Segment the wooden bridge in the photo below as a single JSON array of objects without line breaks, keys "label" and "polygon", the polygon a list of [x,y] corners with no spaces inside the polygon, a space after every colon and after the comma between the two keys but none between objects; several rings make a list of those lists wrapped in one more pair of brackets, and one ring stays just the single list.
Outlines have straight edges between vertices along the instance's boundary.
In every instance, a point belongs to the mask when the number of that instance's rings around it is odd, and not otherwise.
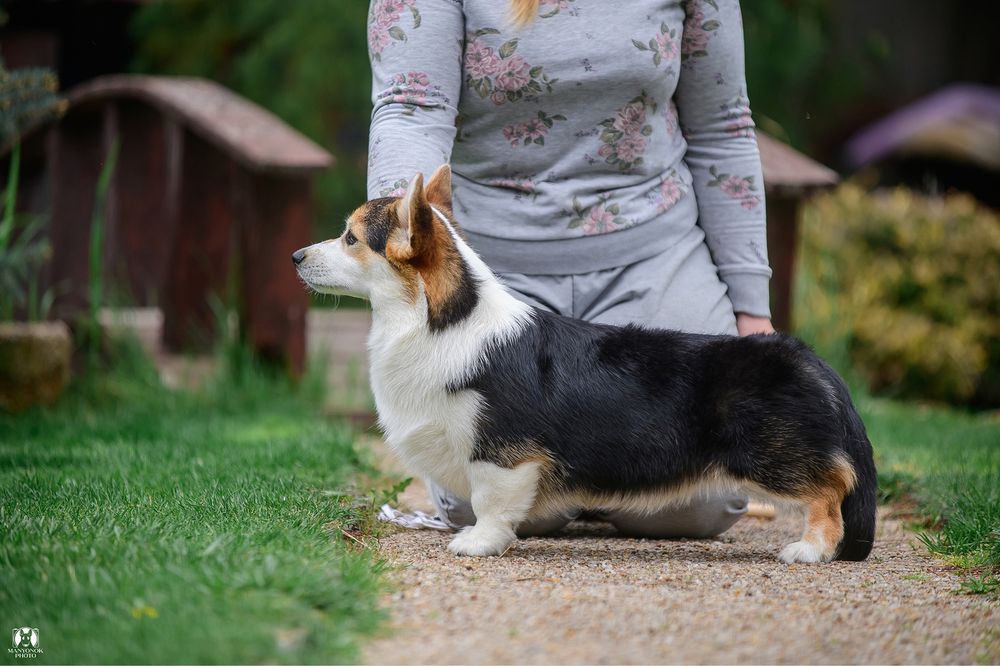
[{"label": "wooden bridge", "polygon": [[49,230],[53,253],[45,283],[57,295],[53,315],[73,321],[87,308],[88,248],[98,175],[113,143],[120,146],[120,156],[109,187],[106,215],[105,271],[126,288],[129,305],[159,305],[164,312],[163,339],[170,350],[204,349],[211,344],[218,317],[212,303],[223,303],[227,291],[236,292],[242,334],[261,354],[286,364],[292,372],[300,372],[304,363],[307,296],[289,265],[289,253],[309,242],[312,213],[311,176],[333,163],[328,153],[265,110],[211,81],[189,78],[116,75],[98,78],[68,92],[68,110],[60,120],[29,129],[22,138],[22,174],[18,208],[51,216]]}]

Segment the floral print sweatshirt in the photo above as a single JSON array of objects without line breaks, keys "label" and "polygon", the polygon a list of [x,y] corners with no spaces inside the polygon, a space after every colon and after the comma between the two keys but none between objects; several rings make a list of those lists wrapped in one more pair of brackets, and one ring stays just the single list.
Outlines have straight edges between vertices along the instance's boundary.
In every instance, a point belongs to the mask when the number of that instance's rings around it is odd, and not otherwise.
[{"label": "floral print sweatshirt", "polygon": [[764,200],[760,161],[746,90],[741,16],[738,0],[541,0],[537,19],[522,29],[510,24],[508,0],[372,0],[367,28],[373,75],[373,111],[370,136],[368,188],[370,198],[401,194],[415,172],[430,174],[440,163],[452,163],[455,213],[471,244],[496,271],[529,274],[575,274],[631,264],[663,252],[699,225],[737,312],[769,316]]}]

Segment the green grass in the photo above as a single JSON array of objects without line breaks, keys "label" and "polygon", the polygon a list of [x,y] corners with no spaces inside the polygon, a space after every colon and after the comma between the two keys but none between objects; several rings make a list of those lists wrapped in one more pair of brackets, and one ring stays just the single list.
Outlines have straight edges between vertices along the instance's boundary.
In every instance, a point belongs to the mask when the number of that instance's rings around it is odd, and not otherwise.
[{"label": "green grass", "polygon": [[967,568],[1000,567],[1000,418],[995,414],[972,414],[944,408],[921,406],[861,396],[858,401],[875,450],[883,499],[890,501],[915,501],[925,527],[921,527],[921,537],[931,551],[947,557],[954,563]]},{"label": "green grass", "polygon": [[996,576],[1000,568],[1000,412],[974,412],[942,406],[902,402],[871,396],[851,364],[848,342],[840,324],[840,314],[832,306],[837,302],[818,278],[819,259],[804,251],[795,287],[796,315],[795,332],[827,359],[848,381],[874,446],[882,501],[914,504],[914,525],[928,549],[965,569],[973,581],[982,576],[983,585],[974,584],[966,591],[997,591]]},{"label": "green grass", "polygon": [[[0,513],[4,534],[0,546],[0,615],[5,627],[39,627],[43,654],[36,663],[133,663],[342,662],[356,659],[357,639],[378,626],[379,564],[367,550],[349,547],[336,528],[368,519],[359,503],[346,502],[341,491],[357,473],[371,471],[351,445],[351,431],[321,418],[307,386],[297,391],[246,368],[198,394],[165,390],[141,361],[135,361],[88,385],[75,387],[56,407],[16,416],[0,415]],[[7,663],[15,658],[3,649]]]}]

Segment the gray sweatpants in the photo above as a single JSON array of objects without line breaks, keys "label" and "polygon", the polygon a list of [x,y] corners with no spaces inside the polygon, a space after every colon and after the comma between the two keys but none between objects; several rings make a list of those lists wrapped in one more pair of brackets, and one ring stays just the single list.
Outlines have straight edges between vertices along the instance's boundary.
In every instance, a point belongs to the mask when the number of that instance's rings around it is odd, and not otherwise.
[{"label": "gray sweatpants", "polygon": [[[735,317],[725,284],[721,281],[699,227],[695,227],[684,239],[663,253],[633,264],[584,274],[566,275],[540,275],[502,274],[498,275],[516,297],[527,303],[553,312],[594,322],[620,325],[629,323],[694,332],[736,334]],[[638,515],[618,510],[602,512],[601,517],[629,536],[653,538],[686,537],[704,538],[722,533],[734,524],[747,510],[747,497],[732,492],[720,495],[693,498],[689,504],[650,515]],[[443,519],[455,528],[474,524],[476,519],[469,502],[428,481],[432,499]],[[520,536],[540,535],[561,529],[580,512],[523,523],[517,531]]]}]

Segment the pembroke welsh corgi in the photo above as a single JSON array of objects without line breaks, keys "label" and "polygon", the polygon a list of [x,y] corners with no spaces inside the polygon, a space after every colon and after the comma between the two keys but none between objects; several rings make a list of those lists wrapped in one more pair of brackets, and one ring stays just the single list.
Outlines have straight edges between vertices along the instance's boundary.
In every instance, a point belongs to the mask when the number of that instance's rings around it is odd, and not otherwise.
[{"label": "pembroke welsh corgi", "polygon": [[804,508],[805,524],[801,539],[784,547],[778,556],[784,563],[865,559],[872,550],[876,518],[876,474],[870,441],[842,378],[802,342],[784,333],[741,337],[592,324],[533,308],[514,298],[464,240],[452,215],[450,168],[443,166],[426,182],[417,173],[402,198],[379,198],[365,203],[350,216],[342,236],[295,251],[292,258],[302,280],[316,292],[358,296],[370,300],[373,315],[369,339],[370,377],[380,424],[391,448],[412,470],[471,502],[478,521],[455,536],[448,548],[458,555],[500,555],[513,544],[518,523],[569,509],[613,509],[652,512],[709,490],[744,488],[751,495]]}]

